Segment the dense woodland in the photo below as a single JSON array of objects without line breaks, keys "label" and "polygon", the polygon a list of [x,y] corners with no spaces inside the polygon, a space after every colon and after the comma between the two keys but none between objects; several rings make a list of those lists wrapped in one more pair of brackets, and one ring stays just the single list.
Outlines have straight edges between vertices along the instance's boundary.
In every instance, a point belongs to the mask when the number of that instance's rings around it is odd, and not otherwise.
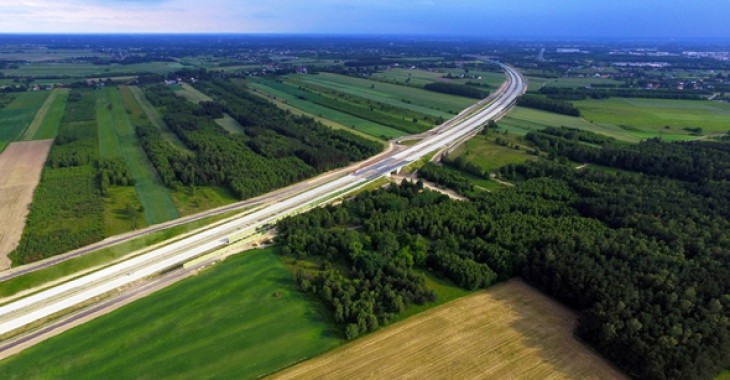
[{"label": "dense woodland", "polygon": [[[484,287],[516,275],[580,311],[577,334],[633,377],[651,379],[707,379],[730,364],[730,213],[730,174],[719,166],[687,176],[687,170],[677,162],[693,163],[699,157],[725,157],[729,145],[718,142],[686,144],[651,141],[637,147],[619,145],[584,132],[556,130],[542,135],[550,137],[555,161],[544,160],[511,167],[502,172],[520,182],[515,188],[475,197],[469,202],[459,202],[409,184],[363,194],[336,207],[328,207],[283,220],[278,225],[284,254],[298,258],[298,280],[303,289],[322,298],[350,338],[388,321],[410,303],[426,302],[431,296],[418,273],[426,269],[469,289]],[[579,171],[565,157],[562,146],[582,145],[596,151],[620,150],[647,160],[645,164],[607,161],[616,171],[593,166]]]},{"label": "dense woodland", "polygon": [[454,83],[435,82],[424,85],[424,88],[431,91],[448,94],[467,97],[477,99],[482,99],[489,96],[489,92],[474,86],[465,85]]},{"label": "dense woodland", "polygon": [[[137,126],[137,133],[144,148],[166,185],[173,187],[181,185],[225,185],[241,199],[249,198],[309,177],[314,175],[370,156],[382,149],[381,145],[340,130],[332,130],[309,118],[293,116],[262,99],[246,93],[245,88],[227,81],[212,79],[196,84],[217,101],[195,105],[176,95],[168,87],[161,85],[146,86],[146,94],[151,102],[163,111],[165,124],[196,154],[192,155],[175,149],[166,142],[159,131],[149,126]],[[220,127],[214,120],[222,117],[226,111],[244,127],[245,134],[230,134]]]}]

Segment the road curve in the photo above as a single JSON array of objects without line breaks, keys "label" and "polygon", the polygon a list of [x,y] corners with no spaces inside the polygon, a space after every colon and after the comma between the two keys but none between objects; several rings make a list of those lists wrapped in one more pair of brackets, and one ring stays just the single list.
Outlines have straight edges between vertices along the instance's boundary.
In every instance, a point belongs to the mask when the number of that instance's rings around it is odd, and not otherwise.
[{"label": "road curve", "polygon": [[507,75],[506,85],[501,88],[499,96],[481,101],[435,129],[434,134],[407,149],[385,155],[375,162],[300,193],[282,198],[261,209],[173,243],[107,267],[103,269],[6,304],[0,307],[0,336],[8,335],[31,324],[50,318],[124,286],[132,286],[140,280],[180,265],[194,258],[229,244],[234,236],[255,230],[292,212],[316,205],[334,196],[345,193],[407,165],[430,153],[444,148],[474,131],[511,108],[517,97],[524,93],[526,85],[520,74],[510,67],[502,65]]}]

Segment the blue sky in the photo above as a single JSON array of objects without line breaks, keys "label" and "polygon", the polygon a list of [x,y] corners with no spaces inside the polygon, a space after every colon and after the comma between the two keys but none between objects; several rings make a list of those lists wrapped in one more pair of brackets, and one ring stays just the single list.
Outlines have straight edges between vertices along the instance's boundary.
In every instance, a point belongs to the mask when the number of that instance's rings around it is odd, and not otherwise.
[{"label": "blue sky", "polygon": [[19,33],[104,33],[123,32],[146,33],[198,33],[203,32],[258,33],[397,34],[466,35],[502,37],[509,36],[611,37],[730,37],[730,1],[724,0],[607,0],[344,0],[61,0],[0,0],[0,32]]}]

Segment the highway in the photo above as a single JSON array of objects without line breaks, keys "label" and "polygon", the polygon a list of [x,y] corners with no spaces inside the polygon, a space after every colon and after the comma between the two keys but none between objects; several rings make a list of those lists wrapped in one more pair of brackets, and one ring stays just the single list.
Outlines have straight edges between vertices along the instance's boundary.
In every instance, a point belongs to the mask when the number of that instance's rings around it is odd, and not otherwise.
[{"label": "highway", "polygon": [[389,153],[374,162],[322,184],[313,184],[311,188],[294,195],[286,194],[277,201],[256,211],[162,247],[31,295],[0,306],[0,337],[9,336],[31,324],[39,324],[70,309],[90,303],[102,296],[122,287],[131,287],[148,277],[181,265],[194,258],[226,246],[236,237],[244,236],[293,212],[317,205],[324,201],[357,188],[403,167],[432,152],[445,148],[474,132],[489,121],[501,115],[512,107],[517,97],[525,91],[526,85],[523,79],[513,68],[503,65],[507,78],[506,84],[498,91],[498,95],[481,101],[435,129],[433,133],[418,143],[406,149]]}]

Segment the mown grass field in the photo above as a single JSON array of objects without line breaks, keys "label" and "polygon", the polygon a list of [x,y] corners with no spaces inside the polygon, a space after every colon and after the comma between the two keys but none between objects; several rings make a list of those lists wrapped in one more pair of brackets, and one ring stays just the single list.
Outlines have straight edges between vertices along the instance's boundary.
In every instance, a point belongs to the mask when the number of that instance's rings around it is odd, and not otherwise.
[{"label": "mown grass field", "polygon": [[443,305],[349,343],[328,353],[304,362],[274,375],[274,379],[366,379],[429,378],[452,379],[482,378],[499,379],[625,379],[622,374],[571,335],[577,319],[574,313],[519,280],[511,280],[474,294]]},{"label": "mown grass field", "polygon": [[[503,135],[499,133],[491,133],[490,136],[477,135],[455,149],[450,156],[452,158],[463,157],[468,162],[474,163],[483,170],[490,172],[494,172],[505,165],[512,164],[520,164],[537,158],[535,156],[528,154],[525,147],[517,136],[511,135]],[[508,143],[513,146],[513,148],[501,145],[496,142],[497,138]],[[514,149],[517,145],[521,149]]]},{"label": "mown grass field", "polygon": [[321,73],[317,75],[296,76],[296,80],[325,87],[348,94],[361,97],[390,105],[424,114],[447,119],[473,104],[475,100],[463,97],[433,92],[418,88],[341,75],[328,73]]},{"label": "mown grass field", "polygon": [[159,111],[149,101],[145,96],[142,90],[136,86],[127,87],[135,99],[138,107],[133,106],[128,108],[132,113],[132,118],[143,118],[139,111],[139,110],[143,111],[145,118],[161,131],[164,139],[180,150],[192,154],[193,152],[189,150],[187,146],[170,130],[164,122],[163,118]]},{"label": "mown grass field", "polygon": [[250,81],[249,87],[267,95],[282,101],[286,104],[297,108],[303,111],[335,122],[376,137],[383,137],[386,139],[404,135],[405,133],[399,130],[378,124],[367,120],[306,101],[277,88],[272,87],[270,83],[264,83],[260,81]]},{"label": "mown grass field", "polygon": [[204,93],[196,89],[187,83],[184,83],[174,89],[176,94],[185,98],[189,101],[193,103],[199,103],[205,101],[212,101],[213,99]]},{"label": "mown grass field", "polygon": [[42,285],[96,266],[105,264],[136,251],[188,232],[233,215],[236,212],[229,212],[155,232],[108,248],[101,249],[85,255],[36,271],[0,283],[0,299],[12,296],[22,291]]},{"label": "mown grass field", "polygon": [[180,216],[167,189],[160,181],[155,170],[149,161],[141,147],[135,131],[130,121],[125,104],[133,105],[136,101],[128,88],[122,86],[121,90],[116,88],[108,88],[98,91],[97,106],[97,113],[99,129],[100,154],[102,158],[123,157],[135,182],[135,187],[140,202],[144,209],[144,215],[148,224],[155,224],[174,219]]},{"label": "mown grass field", "polygon": [[51,92],[49,91],[37,91],[35,92],[26,92],[18,94],[10,103],[0,110],[0,152],[9,143],[15,141],[20,140],[23,135],[32,122]]},{"label": "mown grass field", "polygon": [[498,122],[500,130],[506,130],[512,133],[523,135],[529,132],[543,129],[549,127],[560,127],[562,126],[584,130],[606,135],[623,141],[632,142],[638,142],[644,138],[629,133],[624,129],[615,125],[607,124],[598,124],[592,123],[582,118],[562,115],[554,113],[523,107],[516,107],[504,118]]},{"label": "mown grass field", "polygon": [[56,137],[64,112],[69,92],[69,89],[54,89],[51,94],[46,100],[23,137],[24,140],[36,140],[51,139]]},{"label": "mown grass field", "polygon": [[223,118],[215,120],[217,124],[227,131],[232,134],[244,134],[244,128],[232,117],[229,114],[225,113]]},{"label": "mown grass field", "polygon": [[340,344],[338,336],[321,318],[313,305],[302,297],[291,274],[272,249],[250,251],[231,258],[199,274],[46,341],[0,363],[0,371],[5,379],[119,379],[142,378],[152,379],[171,378],[181,379],[222,378],[253,379],[329,350]]},{"label": "mown grass field", "polygon": [[441,78],[447,73],[443,72],[398,68],[394,68],[385,71],[372,74],[371,78],[381,81],[397,84],[421,87],[425,86],[427,84],[439,81],[451,82],[449,79]]},{"label": "mown grass field", "polygon": [[612,98],[603,100],[586,100],[573,102],[575,106],[579,108],[584,118],[596,124],[616,126],[624,130],[626,135],[632,136],[643,139],[658,136],[668,140],[683,140],[697,138],[683,128],[702,128],[703,134],[724,133],[730,130],[730,104],[717,102],[705,101],[650,99],[628,98]]}]

